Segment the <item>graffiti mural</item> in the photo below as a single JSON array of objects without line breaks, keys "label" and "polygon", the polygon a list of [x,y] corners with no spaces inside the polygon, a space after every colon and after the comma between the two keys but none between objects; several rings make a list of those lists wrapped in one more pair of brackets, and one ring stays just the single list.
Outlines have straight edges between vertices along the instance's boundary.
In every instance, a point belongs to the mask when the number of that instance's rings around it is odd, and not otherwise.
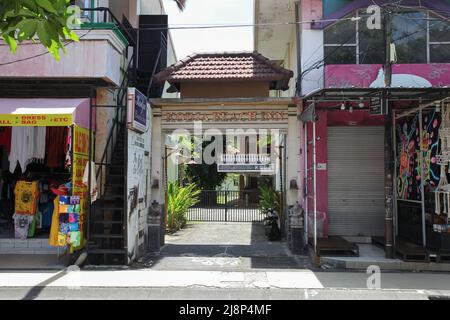
[{"label": "graffiti mural", "polygon": [[397,190],[399,199],[410,200],[420,200],[420,181],[419,156],[418,158],[420,141],[419,137],[418,116],[402,119],[398,123],[396,128],[398,145],[397,150],[398,163]]},{"label": "graffiti mural", "polygon": [[[434,190],[439,183],[440,167],[437,163],[437,155],[439,152],[439,137],[440,113],[434,111],[422,114],[422,136],[420,136],[419,115],[413,117],[400,119],[396,127],[397,143],[397,156],[398,162],[397,169],[398,173],[397,178],[397,191],[399,199],[408,200],[421,200],[421,191],[423,182],[425,190]],[[423,158],[423,167],[420,166],[420,161],[421,155]],[[421,178],[423,169],[424,180]]]},{"label": "graffiti mural", "polygon": [[439,153],[439,130],[441,119],[441,113],[434,111],[423,115],[423,131],[421,149],[424,161],[423,162],[423,167],[425,186],[428,190],[434,190],[439,183],[440,177],[440,166],[437,162],[437,156]]}]

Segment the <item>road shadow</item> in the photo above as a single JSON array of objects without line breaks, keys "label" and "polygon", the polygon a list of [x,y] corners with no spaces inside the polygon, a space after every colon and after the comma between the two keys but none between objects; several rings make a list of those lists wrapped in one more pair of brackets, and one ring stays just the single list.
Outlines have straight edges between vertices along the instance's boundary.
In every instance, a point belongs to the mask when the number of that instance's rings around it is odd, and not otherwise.
[{"label": "road shadow", "polygon": [[[159,253],[150,253],[134,267],[148,268],[158,270],[220,270],[233,271],[257,269],[301,269],[305,267],[306,260],[292,255],[289,251],[285,241],[268,241],[264,233],[264,226],[262,222],[256,221],[247,223],[201,223],[189,224],[186,230],[182,230],[179,234],[173,234],[168,237],[169,239]],[[241,231],[247,234],[235,234]]]}]

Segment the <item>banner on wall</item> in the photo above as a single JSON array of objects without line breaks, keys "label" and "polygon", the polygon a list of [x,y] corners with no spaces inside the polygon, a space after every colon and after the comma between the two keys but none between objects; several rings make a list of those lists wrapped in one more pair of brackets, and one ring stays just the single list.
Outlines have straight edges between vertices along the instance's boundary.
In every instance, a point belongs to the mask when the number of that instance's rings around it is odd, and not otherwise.
[{"label": "banner on wall", "polygon": [[73,118],[72,114],[0,114],[0,126],[69,126],[73,124]]},{"label": "banner on wall", "polygon": [[73,175],[72,179],[73,183],[73,193],[76,195],[81,195],[87,191],[86,187],[83,186],[83,181],[84,171],[89,160],[89,130],[74,125],[73,136]]}]

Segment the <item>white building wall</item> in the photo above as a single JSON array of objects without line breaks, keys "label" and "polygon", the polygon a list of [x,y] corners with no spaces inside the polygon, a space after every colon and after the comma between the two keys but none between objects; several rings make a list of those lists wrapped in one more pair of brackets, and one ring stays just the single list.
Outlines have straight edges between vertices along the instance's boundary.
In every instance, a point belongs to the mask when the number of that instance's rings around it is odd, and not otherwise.
[{"label": "white building wall", "polygon": [[301,128],[300,123],[297,118],[297,107],[289,107],[288,131],[286,145],[286,191],[286,200],[287,206],[294,205],[296,201],[299,201],[298,196],[298,189],[290,189],[290,181],[295,180],[299,188],[300,186],[300,151],[301,147],[300,132]]},{"label": "white building wall", "polygon": [[323,30],[313,30],[303,29],[301,39],[301,47],[302,73],[309,69],[317,63],[318,63],[319,67],[313,69],[305,75],[302,80],[302,95],[306,95],[312,91],[324,88],[324,71],[323,62],[324,58],[323,35]]}]

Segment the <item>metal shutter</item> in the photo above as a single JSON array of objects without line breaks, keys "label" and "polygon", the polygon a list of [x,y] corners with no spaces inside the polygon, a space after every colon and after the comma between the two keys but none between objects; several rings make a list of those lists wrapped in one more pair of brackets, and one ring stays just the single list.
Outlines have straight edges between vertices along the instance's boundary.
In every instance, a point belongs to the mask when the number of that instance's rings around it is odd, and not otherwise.
[{"label": "metal shutter", "polygon": [[384,236],[384,127],[328,127],[328,204],[329,234],[345,236]]}]

